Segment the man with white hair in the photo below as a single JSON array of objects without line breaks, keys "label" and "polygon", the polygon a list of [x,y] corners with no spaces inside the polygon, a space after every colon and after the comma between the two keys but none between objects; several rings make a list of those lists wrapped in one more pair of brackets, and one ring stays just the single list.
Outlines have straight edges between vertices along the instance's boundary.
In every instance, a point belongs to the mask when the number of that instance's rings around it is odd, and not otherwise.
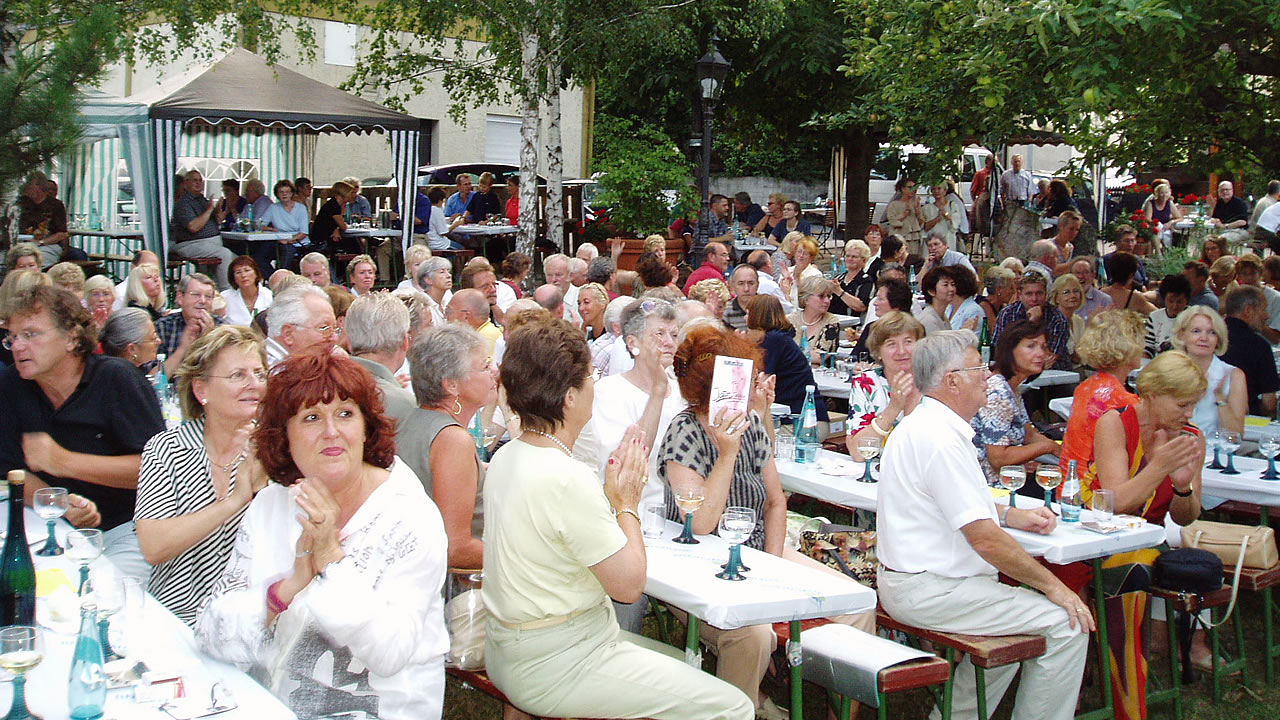
[{"label": "man with white hair", "polygon": [[338,324],[333,308],[325,291],[313,285],[290,289],[275,297],[269,313],[268,323],[269,335],[266,346],[269,367],[273,367],[293,353],[319,347],[333,350],[343,330]]},{"label": "man with white hair", "polygon": [[589,281],[588,274],[589,262],[577,257],[569,258],[570,282],[572,287],[579,287]]},{"label": "man with white hair", "polygon": [[[1050,720],[1070,720],[1074,716],[1091,632],[1096,624],[1084,602],[1031,556],[1002,528],[1049,535],[1056,525],[1056,516],[1047,508],[1021,509],[995,504],[973,450],[971,419],[985,403],[989,371],[978,352],[976,335],[968,330],[934,332],[916,344],[912,365],[914,384],[924,395],[917,408],[898,424],[884,450],[877,510],[879,549],[878,595],[883,608],[898,621],[937,631],[981,635],[1041,634],[1046,642],[1046,653],[1031,660],[986,671],[986,707],[995,709],[1021,666],[1014,716]],[[974,667],[967,656],[955,670],[953,716],[975,717],[977,703]],[[1032,590],[1000,583],[997,573],[1003,573]]]},{"label": "man with white hair", "polygon": [[718,320],[707,305],[701,301],[687,299],[675,305],[677,327],[682,328],[690,322],[699,318],[705,318],[719,321]]},{"label": "man with white hair", "polygon": [[[581,326],[582,321],[577,309],[577,287],[571,281],[571,259],[564,255],[557,253],[546,257],[543,262],[546,283],[557,286],[564,296],[565,310],[564,318],[577,326]],[[582,262],[583,281],[585,282],[586,263]]]},{"label": "man with white hair", "polygon": [[608,302],[604,315],[604,321],[606,332],[590,343],[593,365],[602,377],[610,374],[611,349],[621,335],[621,319],[623,311],[635,300],[630,297],[618,297]]},{"label": "man with white hair", "polygon": [[758,275],[758,294],[764,294],[771,295],[779,299],[785,314],[793,313],[794,308],[787,293],[783,291],[773,275],[773,267],[770,254],[763,250],[754,250],[747,256],[747,263],[756,268]]},{"label": "man with white hair", "polygon": [[1249,205],[1244,199],[1234,195],[1234,185],[1229,181],[1225,180],[1218,183],[1217,201],[1214,205],[1209,224],[1221,231],[1239,231],[1235,233],[1222,233],[1226,235],[1236,235],[1247,234],[1243,229],[1247,226],[1250,212]]},{"label": "man with white hair", "polygon": [[301,260],[299,266],[300,274],[310,280],[316,287],[323,288],[329,285],[331,276],[329,261],[326,256],[318,252],[312,252],[305,255]]},{"label": "man with white hair", "polygon": [[581,259],[586,262],[589,263],[599,256],[599,249],[592,243],[586,242],[579,246],[575,254],[576,257]]},{"label": "man with white hair", "polygon": [[464,288],[455,293],[446,308],[444,317],[447,322],[462,322],[477,330],[489,343],[489,354],[493,356],[497,341],[503,332],[491,322],[489,315],[489,303],[483,292],[474,288]]},{"label": "man with white hair", "polygon": [[182,363],[189,348],[203,334],[217,325],[223,324],[223,320],[213,314],[213,306],[216,295],[213,280],[201,273],[195,273],[181,277],[174,297],[181,312],[173,312],[155,321],[155,328],[160,341],[157,351],[166,355],[165,372],[169,377],[173,377]]},{"label": "man with white hair", "polygon": [[1030,171],[1023,168],[1023,156],[1019,154],[1014,154],[1011,159],[1011,167],[1000,178],[999,184],[1001,197],[1007,207],[1024,204],[1031,198],[1035,185]]},{"label": "man with white hair", "polygon": [[395,374],[403,367],[410,344],[410,313],[405,303],[398,297],[389,293],[381,292],[358,297],[347,311],[344,325],[352,358],[373,375],[383,399],[386,414],[403,423],[416,405],[413,395],[401,385]]},{"label": "man with white hair", "polygon": [[1047,283],[1051,285],[1054,279],[1054,269],[1057,264],[1058,256],[1058,248],[1051,239],[1040,239],[1031,244],[1028,251],[1028,257],[1029,261],[1025,269],[1026,272],[1034,271],[1043,275]]}]

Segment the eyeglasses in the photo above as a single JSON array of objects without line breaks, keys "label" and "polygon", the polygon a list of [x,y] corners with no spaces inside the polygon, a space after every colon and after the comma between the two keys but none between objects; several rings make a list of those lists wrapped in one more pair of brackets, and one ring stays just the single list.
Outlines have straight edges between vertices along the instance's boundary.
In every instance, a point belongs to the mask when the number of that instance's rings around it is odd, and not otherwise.
[{"label": "eyeglasses", "polygon": [[340,337],[344,331],[341,327],[337,326],[324,325],[319,327],[312,327],[299,325],[299,327],[312,330],[318,332],[327,337]]},{"label": "eyeglasses", "polygon": [[218,375],[210,374],[205,377],[212,378],[226,379],[234,385],[244,386],[249,384],[252,379],[262,383],[266,382],[268,375],[266,371],[262,370],[256,370],[251,372],[247,372],[243,370],[238,370],[228,375]]},{"label": "eyeglasses", "polygon": [[20,341],[24,344],[30,344],[48,332],[47,330],[29,330],[15,334],[11,334],[3,338],[0,344],[7,350],[11,350],[16,343]]},{"label": "eyeglasses", "polygon": [[651,298],[646,300],[641,301],[640,308],[641,312],[645,315],[650,314],[660,306],[664,305],[670,307],[671,304],[665,300]]},{"label": "eyeglasses", "polygon": [[956,369],[949,372],[956,372],[983,371],[984,375],[990,374],[990,370],[987,364],[982,364],[980,365]]}]

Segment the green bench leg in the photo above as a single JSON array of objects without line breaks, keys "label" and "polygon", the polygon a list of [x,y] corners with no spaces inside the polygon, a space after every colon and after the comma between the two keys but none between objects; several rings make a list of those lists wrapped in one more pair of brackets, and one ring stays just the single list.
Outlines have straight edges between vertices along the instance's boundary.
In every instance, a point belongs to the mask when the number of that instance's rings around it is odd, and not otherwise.
[{"label": "green bench leg", "polygon": [[[791,702],[790,715],[792,720],[803,720],[803,669],[799,658],[793,659],[788,651],[788,662],[790,666],[791,686]],[[801,624],[799,620],[791,620],[790,625],[790,638],[789,643],[796,643],[799,647],[801,640]]]},{"label": "green bench leg", "polygon": [[[1212,667],[1211,678],[1212,691],[1215,702],[1221,702],[1222,694],[1222,682],[1225,675],[1238,670],[1241,674],[1241,681],[1246,687],[1249,682],[1242,623],[1238,622],[1238,616],[1230,621],[1234,626],[1239,657],[1235,659],[1223,662],[1221,666],[1215,663]],[[1212,658],[1221,658],[1221,636],[1219,627],[1208,628],[1211,642]],[[1213,622],[1211,613],[1210,622]]]},{"label": "green bench leg", "polygon": [[1273,598],[1272,587],[1267,587],[1262,590],[1262,598],[1264,609],[1263,616],[1265,651],[1265,677],[1267,685],[1273,685],[1275,681],[1275,658],[1280,651],[1276,646],[1274,630],[1274,615],[1277,611]]},{"label": "green bench leg", "polygon": [[700,620],[692,614],[689,613],[686,639],[685,652],[685,658],[687,663],[696,668],[701,669],[700,637]]},{"label": "green bench leg", "polygon": [[943,691],[941,716],[943,720],[950,720],[952,713],[952,704],[956,662],[954,649],[949,647],[945,649],[944,656],[951,668],[948,678],[944,685]]},{"label": "green bench leg", "polygon": [[989,717],[987,710],[986,688],[985,677],[985,669],[975,665],[975,675],[976,697],[978,716],[979,720],[984,720]]}]

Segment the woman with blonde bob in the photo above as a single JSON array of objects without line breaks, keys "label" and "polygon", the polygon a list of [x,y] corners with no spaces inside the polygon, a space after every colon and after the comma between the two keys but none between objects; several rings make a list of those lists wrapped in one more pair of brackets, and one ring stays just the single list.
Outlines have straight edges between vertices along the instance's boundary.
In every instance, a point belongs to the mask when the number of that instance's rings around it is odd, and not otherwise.
[{"label": "woman with blonde bob", "polygon": [[1226,326],[1218,312],[1206,306],[1190,306],[1176,317],[1170,343],[1174,348],[1187,354],[1206,376],[1207,390],[1199,399],[1192,417],[1194,424],[1208,437],[1219,430],[1243,432],[1247,406],[1246,380],[1242,370],[1221,360],[1227,349],[1228,337]]},{"label": "woman with blonde bob", "polygon": [[1138,397],[1125,388],[1124,381],[1132,371],[1140,367],[1144,348],[1144,327],[1142,317],[1131,311],[1109,309],[1095,312],[1076,346],[1076,353],[1084,365],[1094,368],[1097,372],[1081,383],[1074,392],[1072,410],[1068,421],[1060,456],[1060,465],[1065,470],[1070,460],[1076,460],[1080,469],[1092,459],[1095,427],[1099,417],[1111,410],[1133,404]]},{"label": "woman with blonde bob", "polygon": [[797,296],[799,309],[789,315],[788,319],[796,330],[796,343],[801,344],[802,333],[808,336],[809,358],[811,363],[819,363],[824,353],[833,353],[838,350],[841,332],[838,317],[829,311],[832,301],[833,294],[837,289],[837,284],[819,274],[806,277],[799,282]]},{"label": "woman with blonde bob", "polygon": [[129,274],[126,287],[125,300],[126,307],[138,307],[148,311],[155,321],[168,313],[167,302],[162,273],[156,264],[144,263],[134,268]]},{"label": "woman with blonde bob", "polygon": [[1084,290],[1079,280],[1072,273],[1065,273],[1054,280],[1050,295],[1050,301],[1068,319],[1069,333],[1067,344],[1068,353],[1072,354],[1074,361],[1075,348],[1086,328],[1086,319],[1077,313],[1083,304]]}]

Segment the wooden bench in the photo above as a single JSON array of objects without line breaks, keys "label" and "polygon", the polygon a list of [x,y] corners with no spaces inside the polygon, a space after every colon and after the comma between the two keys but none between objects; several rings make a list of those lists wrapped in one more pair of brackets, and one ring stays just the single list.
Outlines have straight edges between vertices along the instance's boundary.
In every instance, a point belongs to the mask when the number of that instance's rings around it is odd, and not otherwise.
[{"label": "wooden bench", "polygon": [[1264,652],[1265,679],[1268,685],[1275,684],[1275,658],[1280,655],[1280,646],[1278,646],[1275,631],[1275,619],[1280,610],[1274,602],[1272,588],[1280,583],[1280,565],[1264,570],[1244,568],[1236,578],[1233,567],[1225,568],[1226,581],[1239,585],[1240,590],[1261,593],[1263,604]]},{"label": "wooden bench", "polygon": [[[1231,585],[1225,585],[1220,589],[1209,593],[1199,594],[1153,587],[1148,590],[1149,595],[1166,601],[1166,624],[1168,632],[1169,651],[1170,689],[1148,693],[1148,705],[1169,700],[1173,701],[1175,708],[1175,717],[1182,718],[1181,695],[1182,671],[1178,640],[1178,630],[1172,612],[1196,614],[1203,610],[1209,610],[1212,621],[1212,609],[1229,606],[1231,598]],[[1222,694],[1222,678],[1239,671],[1244,685],[1248,686],[1248,670],[1246,661],[1243,625],[1237,617],[1231,620],[1234,626],[1239,657],[1225,662],[1220,666],[1215,663],[1210,674],[1214,701],[1220,703]],[[1222,648],[1219,630],[1215,627],[1206,629],[1210,637],[1210,648],[1214,659],[1221,657]]]},{"label": "wooden bench", "polygon": [[[446,666],[446,672],[458,680],[464,687],[481,691],[505,704],[510,704],[505,695],[488,677],[486,672],[482,670],[472,671]],[[589,720],[583,718],[577,720]]]},{"label": "wooden bench", "polygon": [[[948,684],[950,676],[950,664],[942,658],[930,657],[899,664],[880,670],[877,676],[875,697],[857,697],[860,701],[876,705],[879,720],[888,719],[887,695],[919,688]],[[818,683],[838,696],[838,717],[842,720],[849,720],[851,712],[851,699],[860,695],[859,688],[842,680],[836,671],[848,664],[838,657],[815,652],[801,641],[806,655],[804,666],[806,679]],[[823,627],[823,632],[838,636],[847,635],[851,641],[856,640],[863,649],[868,639],[865,633],[852,627],[822,619],[801,621],[802,636],[814,628]],[[790,639],[790,623],[774,623],[773,628],[783,647]],[[891,641],[872,636],[873,643],[891,643]],[[851,680],[852,676],[846,675],[844,680]]]},{"label": "wooden bench", "polygon": [[220,257],[206,257],[184,258],[171,257],[166,263],[165,274],[166,289],[169,296],[169,302],[172,307],[176,302],[177,285],[185,273],[186,266],[190,264],[198,270],[202,268],[215,268],[223,263]]},{"label": "wooden bench", "polygon": [[[985,670],[1017,663],[1043,655],[1046,650],[1046,642],[1044,636],[1026,635],[983,636],[944,632],[915,627],[899,621],[880,608],[877,618],[878,627],[893,629],[945,648],[943,656],[953,671],[958,661],[956,654],[968,655],[975,669],[975,676],[978,717],[987,718]],[[943,720],[950,719],[954,671],[944,684],[941,711]]]}]

